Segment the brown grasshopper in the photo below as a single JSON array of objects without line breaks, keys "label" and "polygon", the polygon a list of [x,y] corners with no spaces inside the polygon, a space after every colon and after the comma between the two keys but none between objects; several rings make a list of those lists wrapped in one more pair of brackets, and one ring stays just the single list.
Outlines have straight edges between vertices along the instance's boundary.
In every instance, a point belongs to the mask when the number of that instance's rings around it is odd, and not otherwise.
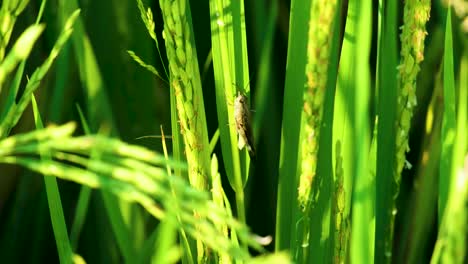
[{"label": "brown grasshopper", "polygon": [[255,152],[253,136],[252,123],[250,111],[249,107],[247,103],[247,97],[239,92],[235,99],[234,104],[234,116],[236,125],[236,129],[238,134],[238,147],[241,151],[245,146],[249,153],[251,159],[255,159]]}]

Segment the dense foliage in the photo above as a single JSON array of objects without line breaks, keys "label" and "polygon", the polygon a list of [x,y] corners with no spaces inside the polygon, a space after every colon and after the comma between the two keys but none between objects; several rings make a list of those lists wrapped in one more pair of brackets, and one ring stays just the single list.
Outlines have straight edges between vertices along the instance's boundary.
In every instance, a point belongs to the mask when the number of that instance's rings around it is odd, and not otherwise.
[{"label": "dense foliage", "polygon": [[0,263],[313,263],[466,263],[468,244],[468,2],[461,0],[444,1],[416,0],[395,1],[345,0],[240,1],[132,0],[2,0],[0,12]]}]

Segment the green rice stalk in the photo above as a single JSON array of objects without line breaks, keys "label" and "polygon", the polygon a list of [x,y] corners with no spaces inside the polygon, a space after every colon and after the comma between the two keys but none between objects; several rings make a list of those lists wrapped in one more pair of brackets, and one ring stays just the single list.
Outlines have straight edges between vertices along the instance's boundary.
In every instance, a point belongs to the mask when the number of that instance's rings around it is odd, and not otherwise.
[{"label": "green rice stalk", "polygon": [[[443,209],[443,215],[439,227],[439,232],[431,263],[465,263],[467,258],[466,251],[468,229],[466,224],[468,220],[468,170],[467,141],[467,122],[468,78],[468,52],[465,50],[462,55],[460,67],[458,85],[458,101],[455,142],[453,148],[452,172],[455,173],[453,180],[451,175],[441,173],[440,177],[449,177],[449,195],[446,203],[445,208],[439,205]],[[451,15],[448,15],[446,33],[444,71],[444,88],[449,87],[453,96],[455,90],[453,76],[453,69],[448,63],[454,64],[451,58],[452,44],[447,34],[451,34],[449,19]],[[455,99],[452,95],[448,97]]]},{"label": "green rice stalk", "polygon": [[398,187],[394,196],[398,195],[401,178],[401,172],[406,163],[405,153],[409,151],[408,137],[414,108],[417,104],[416,93],[416,83],[417,75],[420,70],[420,65],[424,58],[424,41],[427,34],[425,27],[426,23],[429,19],[430,7],[430,0],[413,0],[411,1],[405,1],[404,14],[404,25],[400,36],[402,45],[401,52],[401,63],[398,67],[399,73],[399,92],[397,104],[397,117],[398,117],[396,149],[397,153],[396,164],[395,181]]},{"label": "green rice stalk", "polygon": [[[235,220],[226,209],[220,207],[210,200],[210,195],[203,191],[196,190],[179,177],[170,177],[163,168],[155,167],[158,162],[161,166],[168,165],[172,167],[178,166],[177,162],[169,160],[158,154],[148,151],[141,147],[128,145],[118,140],[100,136],[86,136],[71,138],[74,127],[72,123],[61,127],[52,127],[16,136],[0,141],[0,162],[5,163],[22,165],[34,171],[72,181],[94,188],[102,188],[117,195],[120,199],[137,202],[145,208],[150,214],[159,219],[163,219],[167,216],[166,208],[176,209],[175,214],[180,216],[177,222],[177,227],[182,229],[192,237],[198,240],[220,254],[224,254],[234,259],[247,260],[250,256],[246,248],[240,247],[236,240],[232,240],[219,230],[219,226],[226,226],[232,236],[235,233],[243,243],[261,251],[262,249],[249,232],[246,226]],[[37,155],[44,152],[50,153],[52,160],[39,159]],[[91,159],[93,151],[99,151],[102,157],[99,161]]]},{"label": "green rice stalk", "polygon": [[[300,176],[298,188],[298,203],[301,210],[301,217],[304,221],[304,227],[302,231],[302,244],[301,249],[303,256],[299,255],[295,259],[300,262],[309,262],[313,260],[321,261],[332,258],[333,252],[332,239],[330,239],[332,223],[330,217],[332,210],[331,204],[333,184],[332,148],[328,147],[332,145],[332,138],[333,128],[332,124],[334,99],[337,74],[335,66],[338,61],[338,55],[337,34],[339,28],[335,26],[338,17],[336,15],[339,1],[313,1],[310,11],[310,15],[307,48],[307,62],[305,73],[307,78],[305,88],[302,92],[303,101],[302,118],[303,122],[300,140],[301,154]],[[323,125],[323,121],[331,125]],[[319,149],[319,143],[323,147]]]},{"label": "green rice stalk", "polygon": [[[60,263],[72,264],[73,253],[69,238],[66,224],[59,190],[56,178],[44,176],[44,179],[49,210],[50,216],[55,238]],[[43,129],[43,124],[34,95],[33,94],[31,99],[33,108],[34,117],[37,129]],[[41,153],[41,158],[47,160],[51,158],[49,153]]]},{"label": "green rice stalk", "polygon": [[[154,242],[154,248],[153,253],[151,259],[153,263],[174,263],[179,260],[182,253],[181,250],[176,243],[177,231],[176,224],[180,219],[177,214],[178,207],[169,207],[167,216],[160,224],[157,229],[158,234]],[[163,152],[166,160],[170,160],[169,159],[164,132],[161,125],[161,129]],[[166,165],[166,169],[170,179],[172,178],[172,171],[170,165]],[[186,236],[185,231],[181,230],[180,234],[184,239],[184,243],[187,240]],[[170,182],[172,193],[174,198],[177,198],[173,188],[171,182]],[[186,243],[182,244],[186,247],[184,250],[190,250]]]},{"label": "green rice stalk", "polygon": [[340,126],[343,134],[342,147],[344,178],[343,185],[346,192],[345,206],[343,219],[352,213],[352,220],[350,249],[351,263],[367,263],[371,262],[374,242],[373,221],[374,216],[375,182],[374,174],[370,173],[373,169],[371,162],[372,158],[371,154],[373,150],[370,145],[371,137],[369,101],[370,103],[371,80],[369,62],[371,52],[372,26],[372,1],[366,0],[364,1],[349,1],[340,66],[340,81],[342,97],[345,101],[344,109],[349,109],[342,114],[348,125]]},{"label": "green rice stalk", "polygon": [[[376,167],[375,188],[375,240],[374,247],[363,248],[359,245],[351,244],[352,251],[357,251],[368,250],[373,251],[374,259],[374,263],[386,263],[391,260],[392,253],[391,246],[387,246],[386,242],[390,228],[394,189],[394,169],[395,164],[394,160],[395,154],[396,128],[395,130],[397,95],[397,68],[398,64],[397,45],[398,34],[397,23],[397,13],[399,1],[382,1],[379,8],[379,14],[381,23],[380,27],[378,45],[376,80],[377,108],[378,119],[377,126]],[[362,252],[361,255],[367,258],[371,257],[372,253],[367,253]],[[352,240],[355,235],[359,235],[363,232],[356,233],[352,231]],[[366,243],[367,239],[360,243]]]},{"label": "green rice stalk", "polygon": [[44,62],[42,65],[35,70],[26,86],[25,90],[22,96],[17,104],[13,104],[6,114],[5,118],[0,125],[0,138],[5,137],[9,132],[18,122],[24,111],[28,105],[32,94],[39,86],[41,82],[57,57],[60,51],[68,40],[73,30],[74,23],[78,17],[80,12],[79,10],[76,10],[67,20],[62,31],[50,53],[48,58]]},{"label": "green rice stalk", "polygon": [[[21,62],[16,71],[16,73],[10,85],[10,89],[9,89],[6,101],[4,104],[3,109],[0,109],[1,113],[0,119],[1,121],[4,117],[7,111],[16,103],[16,99],[18,95],[19,87],[23,78],[24,74],[24,70],[26,63],[26,59]],[[46,0],[42,0],[39,12],[36,18],[36,21],[35,25],[39,25],[40,20],[41,22],[43,12],[47,1]]]},{"label": "green rice stalk", "polygon": [[[416,82],[417,76],[420,70],[420,65],[424,58],[424,41],[427,34],[425,26],[429,18],[431,4],[431,0],[411,0],[405,1],[404,12],[404,23],[400,37],[402,47],[400,53],[401,57],[401,61],[398,67],[398,87],[399,91],[397,101],[396,153],[394,170],[394,181],[395,187],[393,197],[393,211],[396,212],[395,204],[395,200],[398,196],[401,182],[401,174],[404,166],[410,167],[405,158],[405,153],[409,151],[409,132],[414,108],[417,104],[416,93]],[[396,213],[391,214],[390,230],[387,234],[386,244],[387,250],[391,251],[391,247],[393,239],[393,229]]]},{"label": "green rice stalk", "polygon": [[[443,120],[441,134],[442,149],[441,154],[439,176],[438,213],[439,233],[431,263],[462,263],[466,262],[465,255],[466,255],[467,229],[466,225],[468,218],[467,212],[468,198],[468,156],[466,156],[467,143],[466,124],[467,110],[466,106],[467,98],[467,80],[466,75],[468,62],[468,58],[466,52],[462,55],[460,70],[460,89],[456,92],[455,77],[455,65],[453,53],[454,45],[451,19],[451,6],[447,11],[444,46],[443,91]],[[458,98],[458,110],[456,107]]]},{"label": "green rice stalk", "polygon": [[287,64],[285,82],[283,111],[282,116],[282,124],[280,153],[276,218],[276,227],[275,250],[279,251],[281,250],[290,249],[294,254],[301,249],[302,239],[298,237],[303,234],[297,230],[300,209],[298,205],[297,193],[300,171],[299,155],[300,149],[300,145],[299,140],[301,132],[301,120],[303,100],[303,89],[298,89],[298,87],[303,87],[306,82],[306,78],[305,73],[307,61],[307,44],[308,28],[303,26],[309,23],[310,13],[310,1],[300,0],[291,1],[290,30],[288,44]]},{"label": "green rice stalk", "polygon": [[[234,104],[236,96],[240,93],[250,99],[249,74],[244,8],[244,1],[234,1],[210,0],[210,14],[214,19],[211,20],[211,35],[213,66],[216,92],[216,103],[221,147],[223,160],[227,177],[232,188],[235,192],[236,198],[237,216],[242,222],[246,222],[245,209],[245,197],[244,188],[248,180],[250,164],[249,156],[245,150],[239,150],[238,145]],[[249,101],[246,106],[250,106]]]},{"label": "green rice stalk", "polygon": [[13,71],[20,62],[25,60],[29,55],[35,43],[45,28],[45,26],[40,24],[36,24],[26,29],[18,39],[4,60],[1,61],[0,68],[0,94],[2,89],[1,88],[8,75]]},{"label": "green rice stalk", "polygon": [[317,161],[318,143],[320,139],[320,131],[327,80],[327,76],[333,33],[333,24],[337,7],[337,0],[330,1],[313,1],[311,8],[311,18],[309,24],[307,55],[308,59],[306,67],[307,82],[304,92],[304,99],[303,116],[305,120],[303,135],[301,142],[302,153],[301,172],[298,191],[298,199],[302,210],[305,211],[308,209],[311,197],[311,188],[316,171]]},{"label": "green rice stalk", "polygon": [[[448,7],[445,28],[443,71],[443,117],[441,133],[441,139],[442,145],[439,172],[438,213],[438,223],[440,224],[446,208],[449,197],[449,193],[455,181],[456,171],[454,165],[457,162],[455,146],[460,143],[456,137],[456,113],[456,98],[454,74],[455,75],[454,67],[453,36],[451,18],[451,7]],[[466,120],[461,121],[466,123]]]},{"label": "green rice stalk", "polygon": [[297,200],[302,213],[300,217],[302,226],[300,226],[301,237],[297,241],[302,241],[302,245],[297,247],[299,250],[295,257],[297,261],[304,261],[307,259],[311,236],[314,236],[318,238],[319,234],[308,234],[311,232],[309,215],[311,203],[316,202],[311,200],[318,197],[312,197],[311,189],[314,177],[316,173],[317,165],[317,157],[320,131],[322,119],[323,108],[327,83],[331,51],[331,44],[334,34],[330,34],[333,30],[337,1],[313,1],[310,7],[310,13],[307,47],[307,61],[305,72],[307,78],[303,93],[302,127],[299,145],[301,149],[300,171]]},{"label": "green rice stalk", "polygon": [[164,80],[164,79],[161,74],[157,71],[155,67],[151,65],[146,63],[137,55],[132,51],[127,51],[128,53],[134,61],[138,63],[139,65],[147,70],[153,74],[158,77],[162,80]]},{"label": "green rice stalk", "polygon": [[[225,194],[222,185],[221,180],[221,176],[218,171],[218,162],[217,158],[215,154],[213,154],[211,165],[212,184],[212,188],[211,192],[212,192],[213,201],[218,207],[222,208],[226,208],[225,203]],[[218,263],[231,263],[231,259],[229,255],[225,254],[220,254],[218,257]],[[228,228],[226,224],[222,224],[217,226],[218,230],[226,237],[229,237]],[[231,210],[226,210],[227,214]]]},{"label": "green rice stalk", "polygon": [[[139,8],[141,18],[147,29],[148,33],[155,43],[161,63],[163,60],[161,54],[158,40],[155,31],[155,27],[152,10],[149,7],[145,12],[145,8],[143,3],[141,0],[137,0],[138,10]],[[151,65],[144,62],[143,59],[138,56],[134,51],[129,50],[127,51],[131,58],[141,66],[162,80],[167,83],[167,80],[163,76],[163,75],[158,72],[155,67]],[[165,65],[162,63],[164,69],[164,73],[167,78],[169,78]]]},{"label": "green rice stalk", "polygon": [[[155,43],[161,63],[163,61],[160,50],[159,43],[159,42],[156,36],[155,30],[155,26],[152,12],[150,8],[148,8],[145,13],[145,8],[143,3],[142,0],[137,0],[138,10],[139,8],[141,18],[146,27],[149,34]],[[162,64],[164,69],[165,76],[168,76],[168,72],[163,62]],[[164,79],[158,74],[156,75],[162,79]]]},{"label": "green rice stalk", "polygon": [[203,190],[208,188],[209,164],[209,149],[200,78],[196,56],[196,51],[194,43],[193,32],[189,23],[191,24],[188,3],[184,0],[170,1],[172,0],[161,0],[160,5],[162,12],[164,23],[163,39],[164,37],[169,63],[169,70],[171,78],[170,84],[175,93],[176,100],[176,104],[181,132],[185,145],[185,153],[189,167],[189,182],[198,189]]},{"label": "green rice stalk", "polygon": [[348,241],[350,233],[350,225],[348,215],[345,211],[346,199],[346,195],[345,190],[343,185],[344,179],[344,173],[342,165],[343,161],[341,154],[341,143],[338,141],[336,144],[336,159],[335,172],[336,178],[333,192],[334,194],[332,198],[332,207],[333,209],[331,217],[333,226],[332,227],[334,239],[334,254],[333,263],[338,264],[345,263],[346,261]]},{"label": "green rice stalk", "polygon": [[17,18],[22,12],[28,4],[29,0],[4,0],[1,7],[0,12],[0,61],[3,61],[5,55],[5,51],[8,44]]}]

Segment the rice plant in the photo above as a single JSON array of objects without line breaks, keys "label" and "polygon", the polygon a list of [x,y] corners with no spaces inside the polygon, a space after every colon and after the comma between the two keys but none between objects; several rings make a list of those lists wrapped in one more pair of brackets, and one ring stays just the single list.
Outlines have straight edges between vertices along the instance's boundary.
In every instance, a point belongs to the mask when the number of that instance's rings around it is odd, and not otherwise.
[{"label": "rice plant", "polygon": [[80,1],[74,0],[3,0],[0,11],[0,263],[430,263],[466,263],[468,245],[468,119],[468,4],[462,0],[349,1],[337,0],[248,1],[124,0]]}]

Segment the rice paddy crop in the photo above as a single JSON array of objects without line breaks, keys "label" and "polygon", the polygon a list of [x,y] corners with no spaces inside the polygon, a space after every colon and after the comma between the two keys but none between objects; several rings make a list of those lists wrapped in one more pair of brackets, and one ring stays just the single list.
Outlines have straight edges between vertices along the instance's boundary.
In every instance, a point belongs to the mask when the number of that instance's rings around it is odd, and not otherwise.
[{"label": "rice paddy crop", "polygon": [[313,0],[272,1],[102,0],[98,1],[56,0],[2,0],[0,12],[0,263],[417,263],[467,263],[468,235],[468,4],[461,0],[407,0],[403,1]]}]

